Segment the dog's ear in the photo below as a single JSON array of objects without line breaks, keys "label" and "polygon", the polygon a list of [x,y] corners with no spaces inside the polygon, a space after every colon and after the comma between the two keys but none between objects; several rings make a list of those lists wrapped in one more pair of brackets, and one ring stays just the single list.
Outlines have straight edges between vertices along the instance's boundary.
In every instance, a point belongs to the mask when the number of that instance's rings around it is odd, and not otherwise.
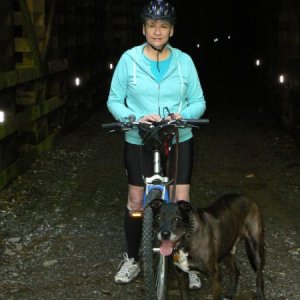
[{"label": "dog's ear", "polygon": [[182,200],[178,200],[176,203],[181,211],[181,212],[185,213],[189,213],[192,209],[192,207],[190,203],[190,202]]}]

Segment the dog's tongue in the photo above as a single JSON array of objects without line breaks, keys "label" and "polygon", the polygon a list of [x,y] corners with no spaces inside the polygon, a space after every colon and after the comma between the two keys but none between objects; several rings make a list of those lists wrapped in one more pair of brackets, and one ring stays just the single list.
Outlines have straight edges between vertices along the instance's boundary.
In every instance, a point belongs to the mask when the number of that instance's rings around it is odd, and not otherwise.
[{"label": "dog's tongue", "polygon": [[173,245],[171,241],[167,240],[162,240],[161,243],[160,247],[160,251],[161,255],[166,256],[172,255],[171,254],[173,250]]}]

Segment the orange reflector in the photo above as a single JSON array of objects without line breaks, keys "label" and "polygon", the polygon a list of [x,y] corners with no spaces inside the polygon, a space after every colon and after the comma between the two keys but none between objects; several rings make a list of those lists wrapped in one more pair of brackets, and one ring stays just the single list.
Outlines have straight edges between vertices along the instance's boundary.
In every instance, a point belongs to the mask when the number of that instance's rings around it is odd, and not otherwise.
[{"label": "orange reflector", "polygon": [[130,216],[133,218],[142,218],[143,216],[143,211],[130,211]]}]

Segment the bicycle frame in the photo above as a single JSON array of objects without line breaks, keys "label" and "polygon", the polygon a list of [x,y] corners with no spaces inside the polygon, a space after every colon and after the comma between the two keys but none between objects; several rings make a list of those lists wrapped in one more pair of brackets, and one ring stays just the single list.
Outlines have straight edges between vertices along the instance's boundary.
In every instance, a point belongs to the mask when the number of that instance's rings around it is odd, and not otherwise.
[{"label": "bicycle frame", "polygon": [[146,203],[147,201],[147,196],[151,190],[160,190],[161,192],[161,199],[167,202],[168,203],[170,203],[170,200],[168,191],[167,186],[169,182],[169,178],[161,176],[161,165],[160,152],[158,149],[154,149],[153,152],[153,176],[145,178],[145,189],[143,201],[143,207],[145,208],[148,203]]},{"label": "bicycle frame", "polygon": [[[158,242],[156,237],[152,231],[152,224],[153,220],[152,209],[149,205],[154,198],[152,194],[157,195],[164,202],[171,203],[168,190],[169,178],[161,175],[161,154],[159,149],[153,149],[153,176],[145,178],[145,187],[143,203],[144,211],[143,227],[142,248],[144,263],[145,297],[146,295],[146,299],[153,299],[164,300],[166,297],[168,258],[161,255],[159,246],[155,245]],[[156,193],[159,192],[159,195]]]}]

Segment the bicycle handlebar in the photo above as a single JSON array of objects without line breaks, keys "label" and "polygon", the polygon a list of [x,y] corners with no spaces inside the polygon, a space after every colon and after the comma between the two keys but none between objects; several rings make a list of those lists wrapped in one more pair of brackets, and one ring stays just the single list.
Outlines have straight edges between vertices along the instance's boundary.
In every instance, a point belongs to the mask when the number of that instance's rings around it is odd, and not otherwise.
[{"label": "bicycle handlebar", "polygon": [[104,129],[111,129],[111,131],[117,131],[115,130],[123,131],[130,130],[134,128],[141,128],[150,127],[148,128],[157,127],[165,127],[170,126],[180,128],[188,128],[197,127],[201,125],[202,124],[208,124],[210,119],[206,119],[202,118],[204,119],[189,119],[167,120],[163,120],[159,122],[154,122],[150,124],[142,123],[133,121],[133,122],[128,121],[126,122],[120,122],[104,123],[100,126]]},{"label": "bicycle handlebar", "polygon": [[111,123],[104,123],[100,126],[104,129],[121,128],[122,126],[122,122],[113,122]]}]

